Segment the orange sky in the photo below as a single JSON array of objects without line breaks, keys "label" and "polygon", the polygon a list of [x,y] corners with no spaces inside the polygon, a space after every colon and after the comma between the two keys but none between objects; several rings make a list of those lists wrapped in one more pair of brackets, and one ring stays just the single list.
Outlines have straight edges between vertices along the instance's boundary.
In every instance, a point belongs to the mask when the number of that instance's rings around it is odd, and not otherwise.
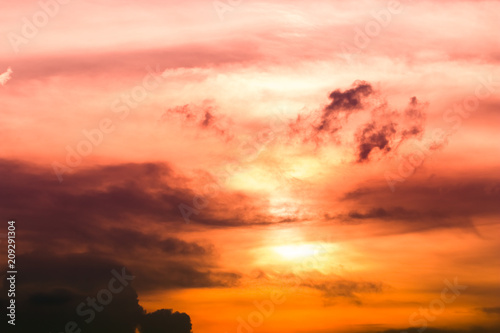
[{"label": "orange sky", "polygon": [[[40,3],[23,0],[0,11],[0,59],[1,203],[3,220],[14,218],[27,226],[20,242],[19,256],[66,259],[76,255],[122,264],[136,276],[133,285],[141,306],[149,312],[164,308],[189,314],[194,332],[280,333],[375,332],[415,332],[424,327],[429,333],[494,332],[500,328],[499,156],[500,58],[499,1],[213,1],[70,1],[63,5],[51,1],[46,24]],[[449,284],[464,286],[454,295]]]}]

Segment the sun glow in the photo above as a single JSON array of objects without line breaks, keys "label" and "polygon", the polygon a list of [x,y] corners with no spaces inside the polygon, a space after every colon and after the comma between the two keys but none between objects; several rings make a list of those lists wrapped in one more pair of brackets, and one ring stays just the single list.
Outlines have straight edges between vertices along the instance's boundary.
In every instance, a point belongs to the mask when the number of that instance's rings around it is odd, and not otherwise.
[{"label": "sun glow", "polygon": [[326,242],[295,242],[293,243],[288,243],[272,246],[267,246],[257,249],[255,253],[257,258],[256,265],[263,267],[271,267],[275,269],[293,268],[294,272],[310,271],[312,270],[319,271],[326,274],[331,271],[336,263],[333,259],[339,251],[338,245]]},{"label": "sun glow", "polygon": [[274,251],[282,257],[291,260],[295,259],[308,257],[316,255],[321,250],[318,246],[311,244],[301,244],[299,245],[288,245],[278,246],[274,247]]}]

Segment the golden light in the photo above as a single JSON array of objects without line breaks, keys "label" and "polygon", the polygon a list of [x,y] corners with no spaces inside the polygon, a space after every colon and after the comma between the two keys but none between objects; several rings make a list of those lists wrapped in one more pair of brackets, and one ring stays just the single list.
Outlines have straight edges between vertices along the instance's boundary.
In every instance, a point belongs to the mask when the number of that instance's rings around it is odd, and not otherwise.
[{"label": "golden light", "polygon": [[260,267],[269,267],[273,269],[293,269],[294,272],[305,272],[313,270],[327,274],[333,269],[337,262],[333,260],[336,256],[339,250],[336,244],[321,242],[296,242],[292,243],[271,246],[265,246],[255,250],[256,260],[255,264]]},{"label": "golden light", "polygon": [[271,175],[263,168],[257,165],[253,165],[249,166],[245,166],[239,171],[233,174],[230,178],[227,184],[228,187],[236,190],[265,192],[269,193],[275,190],[280,185],[276,178]]},{"label": "golden light", "polygon": [[278,246],[274,247],[274,251],[281,256],[286,259],[292,260],[295,259],[309,257],[318,254],[319,250],[320,250],[318,246],[311,244],[301,244],[299,245],[288,245]]},{"label": "golden light", "polygon": [[300,179],[306,179],[314,177],[321,173],[322,170],[324,170],[324,165],[321,160],[316,157],[293,157],[288,161],[288,165],[285,170],[285,176]]}]

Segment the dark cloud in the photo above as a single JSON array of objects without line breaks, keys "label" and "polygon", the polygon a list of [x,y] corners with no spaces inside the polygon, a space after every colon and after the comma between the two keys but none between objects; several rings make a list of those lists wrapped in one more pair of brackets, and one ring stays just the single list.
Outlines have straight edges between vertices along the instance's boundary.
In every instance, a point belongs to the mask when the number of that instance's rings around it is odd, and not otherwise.
[{"label": "dark cloud", "polygon": [[331,99],[331,103],[325,107],[325,110],[331,111],[346,111],[360,109],[362,108],[361,98],[370,95],[373,91],[372,86],[368,83],[364,81],[357,81],[353,83],[353,88],[346,90],[342,92],[338,89],[330,93],[329,98]]},{"label": "dark cloud", "polygon": [[66,289],[55,289],[50,292],[43,292],[35,293],[29,297],[29,302],[35,305],[48,305],[52,306],[57,305],[63,305],[69,302],[74,298],[72,292]]},{"label": "dark cloud", "polygon": [[442,177],[433,177],[422,180],[416,177],[408,181],[407,186],[399,188],[396,194],[391,192],[387,185],[381,182],[370,186],[362,187],[346,193],[343,197],[344,201],[352,201],[364,206],[372,204],[380,205],[381,201],[389,203],[393,207],[403,207],[407,210],[398,208],[386,213],[400,216],[414,214],[410,211],[424,209],[428,211],[442,212],[451,211],[455,212],[459,215],[484,215],[498,213],[500,208],[497,204],[500,197],[500,179],[493,177],[470,177],[462,176],[460,180]]},{"label": "dark cloud", "polygon": [[[371,154],[376,148],[384,154],[397,151],[400,145],[412,137],[422,139],[428,104],[420,102],[415,96],[411,98],[407,107],[401,112],[392,110],[384,100],[379,97],[380,93],[375,90],[370,83],[363,81],[355,81],[350,89],[343,91],[338,89],[330,93],[330,103],[323,108],[309,113],[300,113],[295,120],[290,123],[288,135],[291,138],[301,138],[302,143],[314,142],[317,147],[334,142],[341,145],[343,141],[349,141],[340,135],[342,129],[348,128],[355,133],[355,143],[356,161],[360,163],[367,162]],[[350,116],[355,112],[362,112],[371,114],[371,120],[361,125],[350,124]]]},{"label": "dark cloud", "polygon": [[[273,282],[277,283],[277,287],[283,288],[288,291],[294,290],[294,293],[300,293],[297,287],[314,289],[321,292],[325,305],[331,305],[338,301],[345,301],[360,305],[362,304],[362,295],[369,293],[381,293],[389,287],[381,282],[354,280],[350,279],[334,274],[324,274],[317,271],[313,265],[303,272],[299,274],[287,270],[280,272],[275,270],[271,271],[256,270],[252,272],[251,278],[252,280],[252,286],[266,285]],[[304,267],[314,262],[312,261],[303,261]]]},{"label": "dark cloud", "polygon": [[417,137],[421,139],[424,131],[424,125],[426,116],[425,111],[429,103],[420,103],[416,97],[412,97],[407,107],[402,114],[394,111],[387,111],[385,106],[381,108],[376,108],[372,113],[372,120],[358,129],[356,134],[357,152],[357,162],[360,163],[368,161],[372,151],[376,148],[384,154],[395,150],[407,140],[412,137]]},{"label": "dark cloud", "polygon": [[341,114],[346,120],[352,112],[362,109],[365,105],[363,103],[363,99],[373,93],[373,89],[371,85],[364,81],[357,81],[352,84],[352,89],[348,89],[343,92],[338,89],[330,93],[329,97],[332,101],[323,110],[321,117],[321,122],[317,128],[317,131],[331,131],[336,132],[339,128],[339,122]]},{"label": "dark cloud", "polygon": [[[327,219],[339,219],[342,223],[357,224],[366,221],[381,222],[389,222],[395,224],[404,224],[403,230],[410,231],[419,231],[427,229],[448,228],[475,228],[470,218],[457,215],[450,211],[441,210],[432,208],[428,210],[424,209],[408,209],[401,207],[379,208],[371,208],[365,212],[361,212],[357,210],[353,210],[346,214],[342,214],[335,217],[327,216]],[[400,232],[400,229],[394,229],[393,232]]]},{"label": "dark cloud", "polygon": [[421,103],[415,96],[410,99],[409,104],[404,113],[405,120],[407,124],[407,128],[402,130],[402,137],[406,139],[407,138],[412,136],[416,136],[424,132],[424,124],[426,117],[425,110],[428,106],[428,103]]},{"label": "dark cloud", "polygon": [[209,112],[211,111],[205,111],[204,119],[202,123],[203,128],[204,127],[208,127],[214,120],[214,116]]},{"label": "dark cloud", "polygon": [[196,288],[231,287],[238,285],[241,275],[238,273],[222,271],[212,268],[204,262],[186,261],[185,262],[165,259],[145,262],[137,262],[131,263],[137,272],[141,279],[137,281],[137,289],[143,291],[149,291],[173,289]]},{"label": "dark cloud", "polygon": [[162,238],[159,234],[145,233],[135,230],[120,228],[111,228],[105,233],[96,233],[95,238],[97,242],[104,242],[117,250],[129,252],[133,252],[142,249],[158,249],[171,257],[202,257],[206,260],[208,256],[213,255],[213,245],[202,246],[196,243],[188,242],[172,237]]},{"label": "dark cloud", "polygon": [[203,130],[211,130],[228,140],[232,139],[233,136],[230,131],[233,122],[226,116],[216,114],[216,107],[212,100],[206,100],[199,104],[187,104],[166,109],[160,118],[160,122],[169,122],[175,119],[180,119],[185,124],[194,125]]},{"label": "dark cloud", "polygon": [[416,210],[409,210],[402,207],[394,207],[389,209],[379,208],[373,208],[365,213],[361,213],[357,211],[351,211],[347,216],[347,218],[354,219],[380,219],[393,220],[416,221],[420,221],[427,218],[446,218],[450,216],[438,211],[430,211],[425,214]]},{"label": "dark cloud", "polygon": [[394,232],[456,227],[475,230],[473,222],[474,218],[488,216],[497,216],[500,212],[500,208],[498,204],[500,200],[500,180],[495,178],[462,177],[460,180],[434,177],[430,179],[416,179],[408,180],[404,187],[398,188],[397,192],[393,193],[386,184],[382,183],[370,186],[362,187],[345,194],[342,200],[347,208],[351,203],[353,208],[348,212],[337,215],[326,215],[326,219],[337,219],[342,222],[383,221],[388,221],[404,229],[395,229]]},{"label": "dark cloud", "polygon": [[357,136],[358,148],[358,162],[363,162],[367,160],[369,156],[373,149],[377,148],[383,152],[389,152],[391,149],[390,143],[393,139],[396,133],[396,125],[393,123],[389,123],[381,126],[376,124],[377,123],[373,122],[366,125],[362,128],[360,132]]},{"label": "dark cloud", "polygon": [[[5,213],[30,222],[42,221],[45,223],[31,223],[30,228],[36,231],[56,227],[65,230],[68,225],[73,231],[88,233],[89,224],[97,224],[104,220],[123,221],[135,216],[152,219],[162,216],[164,220],[178,220],[179,216],[176,204],[192,200],[193,192],[182,187],[183,178],[177,178],[169,167],[163,164],[148,163],[140,164],[125,164],[81,169],[66,178],[62,184],[58,183],[50,169],[19,162],[0,160],[0,173],[13,175],[13,177],[2,177],[0,191],[1,205]],[[30,209],[26,209],[28,204]]]},{"label": "dark cloud", "polygon": [[498,315],[500,315],[500,307],[483,307],[485,308],[480,308],[481,311],[487,314]]},{"label": "dark cloud", "polygon": [[343,298],[361,306],[362,302],[359,294],[368,293],[381,293],[383,290],[383,284],[381,283],[348,280],[342,279],[321,282],[309,281],[304,281],[301,286],[318,290],[322,292],[323,296],[327,301],[326,304],[331,304],[336,298]]},{"label": "dark cloud", "polygon": [[[55,252],[51,252],[39,250],[31,253],[21,254],[17,256],[18,261],[23,263],[23,268],[22,275],[19,275],[18,285],[22,291],[43,286],[47,290],[54,291],[58,289],[63,289],[52,294],[51,298],[63,294],[68,290],[88,293],[97,291],[103,287],[112,276],[110,272],[114,269],[121,271],[123,265],[115,259],[112,259],[96,253],[70,253],[62,255]],[[44,293],[37,296],[44,297]]]},{"label": "dark cloud", "polygon": [[[16,219],[24,221],[28,234],[35,240],[38,233],[52,233],[52,243],[45,245],[56,247],[58,239],[69,239],[86,244],[90,238],[103,236],[97,234],[101,231],[123,232],[123,226],[132,226],[138,221],[167,225],[172,233],[186,226],[179,207],[180,203],[187,205],[197,212],[190,216],[191,223],[209,226],[232,226],[274,223],[260,214],[266,204],[262,198],[254,198],[238,192],[228,192],[214,180],[198,179],[183,177],[163,163],[129,163],[76,169],[73,173],[66,175],[62,183],[58,182],[53,170],[23,162],[0,159],[0,173],[13,176],[0,178],[0,215],[6,219]],[[198,196],[208,203],[201,208],[194,205],[193,199]],[[212,191],[201,192],[208,181]],[[143,236],[139,235],[138,240],[148,241]],[[111,232],[110,238],[115,238]]]},{"label": "dark cloud", "polygon": [[[19,241],[20,247],[28,251],[33,250],[41,256],[38,260],[49,258],[62,249],[67,253],[93,253],[96,257],[93,261],[97,268],[100,259],[117,258],[143,277],[137,284],[138,291],[150,291],[177,288],[225,287],[237,284],[240,277],[236,272],[221,271],[216,263],[217,255],[212,244],[186,241],[175,236],[176,232],[186,226],[178,207],[180,203],[192,203],[196,193],[182,186],[189,181],[177,175],[166,165],[153,163],[106,166],[77,170],[62,183],[58,183],[48,169],[20,162],[0,160],[0,172],[14,176],[0,178],[0,214],[4,220],[15,219],[23,236]],[[193,215],[193,223],[215,225],[224,225],[226,221],[239,225],[247,222],[240,219],[214,216],[213,209],[207,208],[205,214]],[[37,271],[30,272],[26,267],[26,273],[37,275]],[[40,239],[50,239],[50,242],[41,242]],[[43,298],[44,294],[40,294],[34,299]],[[74,257],[75,261],[88,260]],[[149,230],[156,225],[156,232]],[[63,261],[62,268],[69,263]],[[79,268],[69,266],[72,271]],[[64,271],[59,275],[66,278]],[[59,261],[57,255],[52,261]]]},{"label": "dark cloud", "polygon": [[300,137],[305,142],[312,141],[318,144],[323,141],[322,137],[325,136],[330,138],[334,138],[336,134],[348,120],[349,116],[354,112],[360,111],[369,106],[368,97],[374,93],[372,86],[368,83],[364,81],[355,81],[350,89],[343,91],[339,89],[332,91],[329,95],[330,103],[324,107],[308,114],[304,113],[300,113],[295,120],[289,124],[289,137]]}]

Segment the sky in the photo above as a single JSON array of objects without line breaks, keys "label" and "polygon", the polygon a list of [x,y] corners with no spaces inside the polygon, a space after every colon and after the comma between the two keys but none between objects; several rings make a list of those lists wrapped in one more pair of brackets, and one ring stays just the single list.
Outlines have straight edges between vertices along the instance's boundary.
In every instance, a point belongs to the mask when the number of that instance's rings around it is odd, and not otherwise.
[{"label": "sky", "polygon": [[6,332],[85,333],[225,332],[248,333],[491,333],[500,331],[500,131],[500,46],[499,1],[425,1],[255,0],[185,1],[20,0],[0,10],[0,202],[3,287],[0,302],[4,310],[12,299],[6,266],[8,221],[16,221],[16,326],[2,320]]}]

